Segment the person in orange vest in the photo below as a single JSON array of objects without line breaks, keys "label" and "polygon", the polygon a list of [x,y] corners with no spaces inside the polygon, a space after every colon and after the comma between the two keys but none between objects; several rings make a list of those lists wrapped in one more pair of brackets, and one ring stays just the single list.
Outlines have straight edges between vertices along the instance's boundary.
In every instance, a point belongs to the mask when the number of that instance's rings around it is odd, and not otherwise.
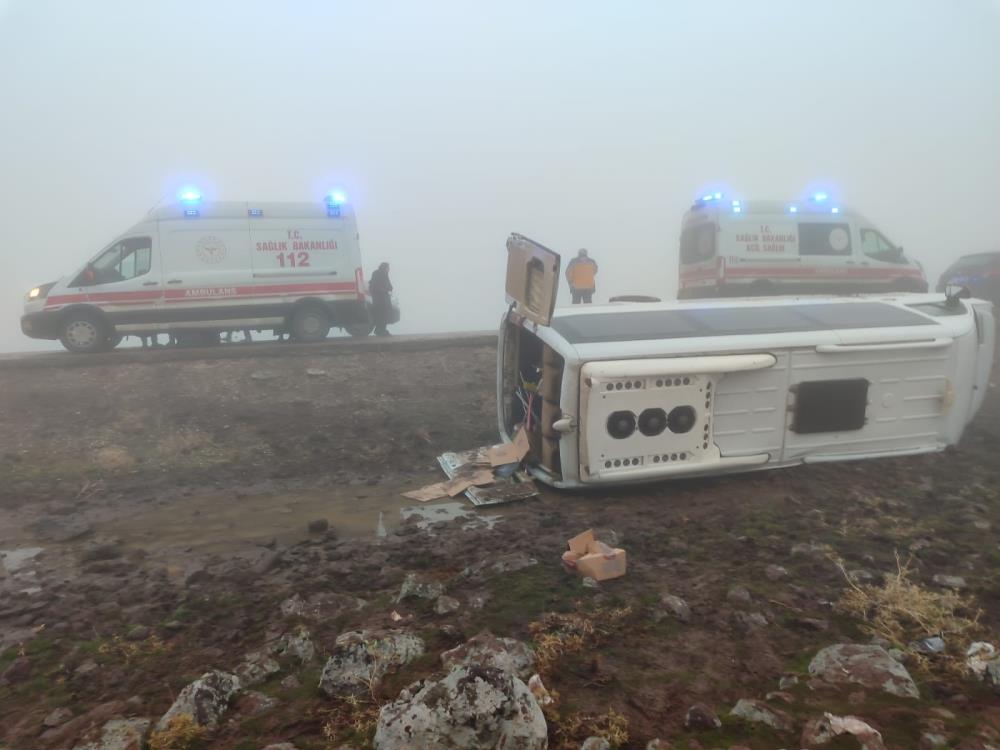
[{"label": "person in orange vest", "polygon": [[578,304],[583,303],[588,304],[592,303],[592,297],[595,291],[595,277],[598,271],[598,264],[589,257],[587,249],[580,249],[576,257],[571,260],[566,269],[566,278],[569,284],[572,296],[572,304]]}]

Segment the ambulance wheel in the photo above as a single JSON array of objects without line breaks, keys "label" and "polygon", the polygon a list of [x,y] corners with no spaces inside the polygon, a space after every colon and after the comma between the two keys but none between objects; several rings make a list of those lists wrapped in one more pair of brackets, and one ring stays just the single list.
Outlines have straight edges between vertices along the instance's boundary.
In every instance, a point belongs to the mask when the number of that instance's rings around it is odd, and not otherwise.
[{"label": "ambulance wheel", "polygon": [[346,326],[345,329],[350,336],[357,338],[364,338],[369,336],[373,330],[373,326],[370,324],[357,324]]},{"label": "ambulance wheel", "polygon": [[93,353],[105,351],[110,348],[111,336],[104,321],[96,314],[84,311],[69,314],[63,322],[59,340],[67,350],[74,353]]},{"label": "ambulance wheel", "polygon": [[310,305],[299,308],[293,313],[290,324],[292,336],[298,342],[314,342],[323,340],[327,337],[330,327],[330,320],[326,311],[319,307]]}]

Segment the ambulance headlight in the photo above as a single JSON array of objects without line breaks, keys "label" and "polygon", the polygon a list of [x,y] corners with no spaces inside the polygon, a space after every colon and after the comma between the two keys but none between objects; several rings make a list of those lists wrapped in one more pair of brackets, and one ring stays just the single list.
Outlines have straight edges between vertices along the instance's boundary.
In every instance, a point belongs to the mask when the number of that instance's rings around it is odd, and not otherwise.
[{"label": "ambulance headlight", "polygon": [[36,287],[32,288],[26,295],[29,301],[45,298],[56,282],[52,282]]}]

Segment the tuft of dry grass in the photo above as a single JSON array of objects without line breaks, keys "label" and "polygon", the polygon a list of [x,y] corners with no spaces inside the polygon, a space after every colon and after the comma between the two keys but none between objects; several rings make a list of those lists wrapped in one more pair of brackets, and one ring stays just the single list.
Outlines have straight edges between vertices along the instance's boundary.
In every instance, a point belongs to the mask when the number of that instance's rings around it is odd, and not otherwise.
[{"label": "tuft of dry grass", "polygon": [[913,641],[930,635],[961,636],[969,634],[977,628],[981,611],[976,608],[972,600],[951,590],[936,591],[925,588],[911,579],[910,559],[903,563],[896,552],[897,571],[886,575],[881,585],[861,584],[847,572],[841,560],[835,560],[849,585],[837,605],[839,610],[863,621],[866,630],[904,648]]},{"label": "tuft of dry grass", "polygon": [[558,661],[568,655],[592,649],[601,643],[632,614],[631,606],[609,610],[579,611],[567,614],[547,613],[538,621],[529,624],[529,629],[533,636],[536,665],[539,674],[544,677],[550,675],[552,669]]},{"label": "tuft of dry grass", "polygon": [[94,455],[94,462],[104,471],[112,473],[129,470],[135,467],[136,463],[135,459],[127,449],[119,446],[107,446],[96,451]]},{"label": "tuft of dry grass", "polygon": [[626,745],[629,739],[629,727],[627,718],[610,707],[605,714],[573,713],[563,719],[555,713],[554,719],[547,716],[550,722],[555,724],[555,734],[553,750],[576,750],[587,737],[596,736],[605,738],[612,748],[616,750]]},{"label": "tuft of dry grass", "polygon": [[374,698],[363,698],[351,695],[346,695],[335,703],[332,709],[326,712],[322,730],[324,739],[329,749],[342,747],[345,740],[357,740],[369,746],[374,736],[381,706]]},{"label": "tuft of dry grass", "polygon": [[204,433],[197,430],[185,429],[167,434],[159,440],[156,446],[157,453],[164,458],[175,458],[188,455],[206,448],[212,444],[211,438]]},{"label": "tuft of dry grass", "polygon": [[130,641],[120,635],[114,635],[110,640],[103,643],[98,647],[98,652],[103,655],[107,655],[119,657],[127,664],[136,658],[162,652],[166,649],[166,644],[157,635],[153,634],[143,641]]},{"label": "tuft of dry grass", "polygon": [[207,733],[207,729],[195,723],[194,718],[188,714],[181,714],[172,718],[164,729],[153,731],[148,740],[149,750],[195,750],[202,746],[202,742]]}]

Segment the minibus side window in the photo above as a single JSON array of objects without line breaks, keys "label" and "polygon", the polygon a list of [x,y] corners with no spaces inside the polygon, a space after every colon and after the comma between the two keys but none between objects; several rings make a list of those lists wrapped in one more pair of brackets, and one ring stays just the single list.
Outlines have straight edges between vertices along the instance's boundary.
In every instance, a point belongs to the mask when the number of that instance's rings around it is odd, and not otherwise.
[{"label": "minibus side window", "polygon": [[852,252],[851,243],[850,226],[845,223],[832,223],[800,222],[799,227],[799,255],[839,256],[850,256]]},{"label": "minibus side window", "polygon": [[906,260],[901,249],[893,245],[880,233],[872,229],[861,228],[860,232],[863,252],[870,258],[884,262],[905,264]]}]

